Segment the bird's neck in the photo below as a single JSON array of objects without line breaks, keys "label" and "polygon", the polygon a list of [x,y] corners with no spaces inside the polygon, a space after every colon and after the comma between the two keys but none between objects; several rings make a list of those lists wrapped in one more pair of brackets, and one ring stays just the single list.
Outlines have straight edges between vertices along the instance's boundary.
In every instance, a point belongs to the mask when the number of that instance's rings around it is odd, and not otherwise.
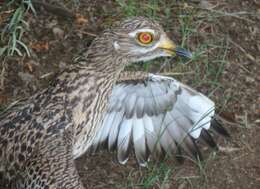
[{"label": "bird's neck", "polygon": [[86,66],[88,70],[89,69],[94,69],[95,71],[96,72],[104,77],[107,75],[115,75],[115,78],[121,72],[128,63],[128,59],[125,58],[116,52],[111,42],[110,41],[106,42],[102,41],[101,37],[97,40],[94,40],[94,41],[87,52],[83,54],[83,62],[80,62],[81,64]]},{"label": "bird's neck", "polygon": [[128,62],[123,58],[115,54],[112,50],[110,51],[107,49],[96,49],[94,50],[90,48],[80,65],[82,65],[83,69],[78,69],[75,78],[75,85],[77,85],[68,96],[70,107],[71,115],[74,126],[75,133],[74,142],[73,153],[74,157],[78,157],[85,152],[93,139],[96,133],[101,126],[102,117],[106,109],[108,102],[108,98],[111,93],[113,85],[115,84],[118,78],[120,73]]}]

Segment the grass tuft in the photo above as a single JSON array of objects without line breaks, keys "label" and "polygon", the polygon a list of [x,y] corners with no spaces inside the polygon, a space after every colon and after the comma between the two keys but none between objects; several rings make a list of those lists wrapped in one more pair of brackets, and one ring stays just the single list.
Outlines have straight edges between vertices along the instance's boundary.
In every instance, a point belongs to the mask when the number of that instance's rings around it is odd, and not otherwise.
[{"label": "grass tuft", "polygon": [[159,188],[164,189],[162,188],[167,188],[167,185],[169,182],[170,177],[173,170],[173,168],[169,167],[167,164],[163,163],[157,164],[149,163],[149,166],[148,166],[145,174],[143,174],[143,170],[139,170],[137,174],[140,174],[138,181],[134,178],[136,173],[130,174],[129,173],[128,179],[128,183],[127,181],[126,185],[120,186],[120,188],[139,188],[146,189],[155,188]]},{"label": "grass tuft", "polygon": [[35,13],[35,10],[32,5],[31,0],[23,0],[19,3],[13,0],[13,1],[8,2],[0,9],[2,9],[0,17],[4,19],[2,26],[0,42],[0,57],[11,56],[17,55],[22,56],[25,54],[30,57],[30,51],[28,47],[23,41],[23,36],[24,32],[28,30],[29,26],[27,22],[24,17],[27,12],[31,10],[31,11]]},{"label": "grass tuft", "polygon": [[116,2],[122,10],[123,16],[127,17],[136,16],[144,16],[151,17],[155,19],[158,18],[160,10],[160,1],[156,0],[141,1],[135,0],[130,1],[124,0],[116,0]]}]

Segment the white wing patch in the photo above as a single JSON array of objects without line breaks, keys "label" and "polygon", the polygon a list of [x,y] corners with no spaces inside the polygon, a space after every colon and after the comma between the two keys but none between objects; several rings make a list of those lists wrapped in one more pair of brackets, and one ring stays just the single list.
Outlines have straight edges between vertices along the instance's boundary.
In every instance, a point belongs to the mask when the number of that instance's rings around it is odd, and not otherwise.
[{"label": "white wing patch", "polygon": [[210,128],[210,124],[214,115],[215,104],[209,98],[174,79],[173,78],[150,74],[148,81],[141,83],[120,83],[114,86],[109,102],[109,106],[103,122],[102,128],[97,135],[90,150],[95,151],[101,148],[107,148],[111,151],[116,150],[119,162],[123,164],[127,162],[129,154],[133,147],[137,161],[141,166],[145,166],[150,156],[159,156],[166,153],[173,154],[181,148],[187,153],[194,156],[200,155],[199,151],[194,141],[199,138],[202,132],[204,133],[202,137],[213,146],[215,144],[207,130]]}]

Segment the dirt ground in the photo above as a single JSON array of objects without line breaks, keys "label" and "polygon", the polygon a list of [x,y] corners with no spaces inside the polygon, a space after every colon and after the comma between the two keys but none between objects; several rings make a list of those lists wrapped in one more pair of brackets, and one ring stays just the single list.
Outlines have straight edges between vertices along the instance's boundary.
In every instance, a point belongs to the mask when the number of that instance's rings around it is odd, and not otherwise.
[{"label": "dirt ground", "polygon": [[[182,165],[170,159],[156,164],[151,163],[148,168],[139,168],[132,158],[125,166],[117,164],[113,159],[113,155],[105,152],[92,156],[85,155],[76,161],[78,169],[86,188],[147,188],[184,189],[188,188],[203,189],[260,189],[260,183],[260,52],[260,1],[254,0],[186,1],[164,1],[164,4],[158,3],[159,9],[168,6],[169,12],[159,10],[156,17],[166,28],[169,34],[178,43],[182,42],[182,33],[179,29],[182,25],[179,18],[181,14],[191,13],[191,22],[197,21],[206,15],[201,26],[196,28],[196,33],[190,36],[189,40],[186,44],[188,48],[195,51],[205,43],[208,49],[214,49],[207,52],[207,60],[217,68],[222,67],[216,84],[212,85],[208,82],[194,82],[194,74],[178,75],[177,77],[186,83],[207,94],[211,94],[211,98],[218,104],[218,109],[221,115],[230,122],[225,122],[225,126],[232,136],[229,140],[220,137],[216,138],[220,146],[220,152],[212,152],[212,150],[202,146],[202,151],[206,160],[200,163],[195,163],[189,160],[185,161]],[[32,49],[31,57],[17,56],[1,58],[0,73],[0,108],[6,107],[15,100],[26,97],[47,86],[50,80],[55,76],[55,72],[62,69],[73,62],[88,47],[94,36],[113,23],[129,16],[127,10],[118,3],[123,1],[104,1],[76,0],[74,1],[59,1],[62,5],[80,16],[75,20],[56,15],[42,9],[37,9],[37,15],[30,13],[26,15],[26,19],[29,24],[29,29],[25,32],[23,41]],[[186,68],[169,66],[163,70],[164,72],[197,71],[197,65],[201,68],[199,76],[202,81],[212,77],[207,77],[207,66],[198,58],[190,63]],[[225,53],[225,64],[213,62],[223,51],[222,47],[227,49]],[[137,1],[145,6],[148,1]],[[219,48],[221,39],[226,43]],[[81,2],[77,4],[71,2]]]}]

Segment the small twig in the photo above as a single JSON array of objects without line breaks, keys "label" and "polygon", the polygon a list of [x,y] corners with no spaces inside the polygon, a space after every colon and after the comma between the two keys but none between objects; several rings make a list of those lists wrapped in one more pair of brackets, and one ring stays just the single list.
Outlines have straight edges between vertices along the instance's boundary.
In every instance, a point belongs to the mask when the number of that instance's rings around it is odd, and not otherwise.
[{"label": "small twig", "polygon": [[249,143],[243,142],[244,146],[252,153],[256,152],[253,150],[255,149],[252,149]]},{"label": "small twig", "polygon": [[15,106],[20,102],[24,101],[26,98],[23,98],[19,99],[13,102],[6,108],[2,111],[1,110],[0,117],[6,113],[8,111]]},{"label": "small twig", "polygon": [[219,145],[218,147],[220,152],[229,153],[235,152],[241,150],[239,148],[227,147],[223,147]]},{"label": "small twig", "polygon": [[254,62],[256,62],[256,59],[243,48],[238,44],[232,40],[230,38],[229,41],[241,51],[245,54],[247,58]]},{"label": "small twig", "polygon": [[191,72],[161,72],[160,74],[164,76],[168,76],[179,75],[192,75],[196,73],[193,71],[189,71]]},{"label": "small twig", "polygon": [[2,63],[2,68],[0,76],[0,89],[3,90],[4,89],[4,85],[5,75],[4,77],[5,73],[5,58]]},{"label": "small twig", "polygon": [[228,124],[234,126],[240,126],[241,128],[241,124],[235,122],[231,122],[221,116],[217,114],[215,116],[218,120],[222,120],[220,121],[226,124]]},{"label": "small twig", "polygon": [[246,21],[250,23],[255,23],[254,21],[240,16],[238,15],[252,15],[252,13],[247,12],[243,11],[239,12],[225,12],[221,11],[208,8],[196,7],[199,9],[200,9],[214,13],[219,14],[219,15],[225,17],[223,16],[231,17]]},{"label": "small twig", "polygon": [[239,156],[237,156],[232,159],[234,161],[242,158],[249,155],[248,153],[245,153]]},{"label": "small twig", "polygon": [[84,31],[77,30],[77,32],[78,32],[84,35],[88,35],[93,37],[97,37],[97,34],[92,33]]},{"label": "small twig", "polygon": [[40,79],[43,79],[48,77],[54,74],[53,72],[49,72],[51,73],[47,73],[41,76],[40,75]]}]

